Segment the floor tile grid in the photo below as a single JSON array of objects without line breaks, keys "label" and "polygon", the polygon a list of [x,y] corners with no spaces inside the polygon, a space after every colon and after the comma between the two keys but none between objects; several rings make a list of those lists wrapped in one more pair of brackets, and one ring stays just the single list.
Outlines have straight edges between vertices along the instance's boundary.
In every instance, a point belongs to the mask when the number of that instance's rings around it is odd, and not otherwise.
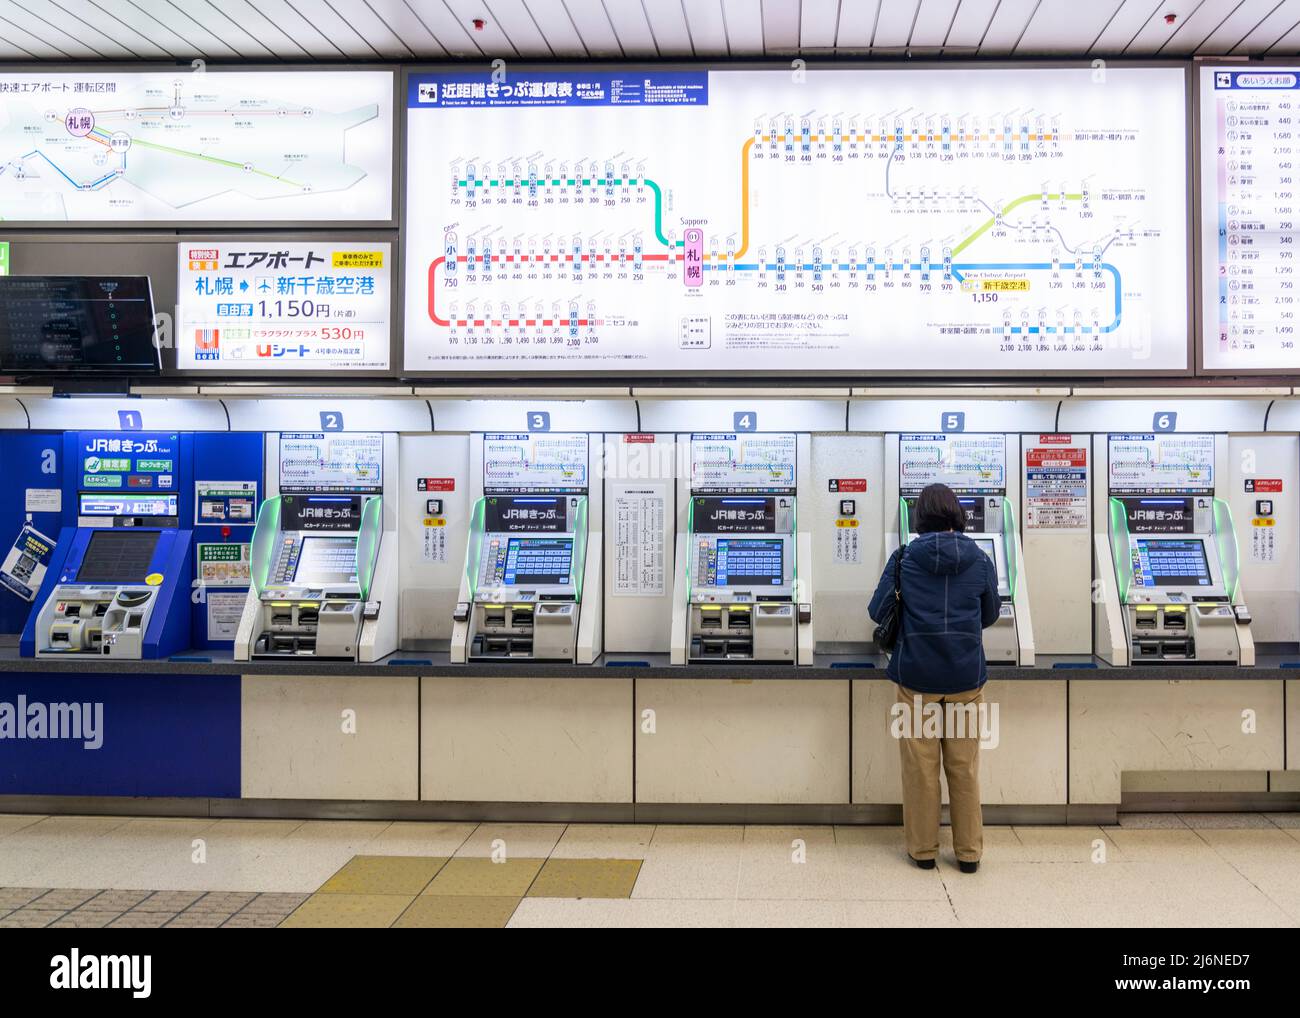
[{"label": "floor tile grid", "polygon": [[[88,890],[71,894],[65,889],[23,889],[5,888],[0,893],[19,891],[7,896],[10,901],[0,904],[0,927],[87,926],[265,926],[276,925],[290,914],[307,896],[298,894],[275,892],[256,893],[143,891]],[[33,895],[23,905],[13,903],[29,892]]]}]

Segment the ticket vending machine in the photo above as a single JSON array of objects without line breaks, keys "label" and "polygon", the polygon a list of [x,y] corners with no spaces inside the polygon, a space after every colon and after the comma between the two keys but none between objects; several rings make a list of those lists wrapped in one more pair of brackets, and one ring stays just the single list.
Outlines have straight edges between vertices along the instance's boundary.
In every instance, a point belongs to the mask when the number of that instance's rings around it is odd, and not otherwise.
[{"label": "ticket vending machine", "polygon": [[1108,565],[1116,583],[1102,585],[1103,597],[1112,601],[1122,623],[1122,648],[1131,664],[1193,661],[1253,665],[1255,656],[1250,614],[1241,591],[1237,540],[1229,504],[1215,495],[1216,447],[1227,437],[1210,434],[1129,434],[1106,435],[1108,490],[1105,537],[1099,536],[1099,559]]},{"label": "ticket vending machine", "polygon": [[809,626],[812,609],[797,600],[797,435],[786,434],[693,434],[689,436],[690,481],[675,588],[680,593],[673,615],[672,663],[744,661],[798,663],[800,626]]},{"label": "ticket vending machine", "polygon": [[600,615],[583,608],[584,589],[599,597],[599,551],[592,562],[592,546],[600,541],[600,530],[589,527],[589,445],[587,433],[493,434],[474,436],[472,457],[481,456],[483,484],[471,516],[464,574],[453,618],[451,660],[457,664],[472,660],[559,661],[590,663],[600,646],[592,631]]},{"label": "ticket vending machine", "polygon": [[65,479],[64,505],[75,511],[75,525],[62,528],[19,644],[22,656],[109,656],[126,660],[163,658],[188,649],[191,641],[192,532],[182,511],[192,436],[171,432],[70,432],[64,435],[64,457],[74,466]]},{"label": "ticket vending machine", "polygon": [[[903,434],[891,436],[890,452],[897,451],[898,505],[898,532],[887,537],[887,554],[915,539],[915,502],[921,491],[931,483],[944,483],[954,491],[966,514],[966,532],[988,556],[995,566],[1001,607],[998,620],[984,631],[984,654],[989,663],[1032,665],[1035,657],[1032,626],[1015,507],[1008,484],[1007,462],[1018,462],[1018,436],[999,433],[957,433],[953,434]],[[1008,446],[1016,448],[1009,456]]]},{"label": "ticket vending machine", "polygon": [[266,499],[259,510],[251,548],[251,583],[235,642],[235,660],[293,658],[376,661],[395,650],[396,576],[395,541],[384,541],[385,442],[396,437],[377,433],[284,433],[278,434],[278,493]]}]

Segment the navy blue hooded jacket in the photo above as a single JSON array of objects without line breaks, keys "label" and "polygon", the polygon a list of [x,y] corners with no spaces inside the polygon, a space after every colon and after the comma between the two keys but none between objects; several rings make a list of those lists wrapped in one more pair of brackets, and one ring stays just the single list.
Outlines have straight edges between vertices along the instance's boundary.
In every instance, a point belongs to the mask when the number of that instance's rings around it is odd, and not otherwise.
[{"label": "navy blue hooded jacket", "polygon": [[981,631],[998,620],[1000,607],[995,566],[982,549],[964,534],[953,532],[923,533],[890,558],[869,605],[869,616],[879,623],[886,606],[894,597],[894,562],[902,553],[901,584],[904,609],[899,637],[886,670],[890,679],[912,690],[930,693],[955,693],[981,687],[988,678]]}]

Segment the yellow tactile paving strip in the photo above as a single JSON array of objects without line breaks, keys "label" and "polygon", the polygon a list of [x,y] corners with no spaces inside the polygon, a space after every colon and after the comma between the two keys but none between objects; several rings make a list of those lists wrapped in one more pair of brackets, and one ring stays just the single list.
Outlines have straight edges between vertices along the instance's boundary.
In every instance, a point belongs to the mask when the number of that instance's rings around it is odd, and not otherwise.
[{"label": "yellow tactile paving strip", "polygon": [[527,897],[578,898],[629,898],[641,867],[641,860],[601,859],[562,859],[550,858],[545,864],[527,892]]},{"label": "yellow tactile paving strip", "polygon": [[459,928],[505,926],[524,897],[580,898],[629,898],[641,868],[641,860],[525,858],[498,860],[470,857],[356,856],[333,875],[280,925],[284,928],[334,927]]},{"label": "yellow tactile paving strip", "polygon": [[365,856],[356,856],[320,887],[317,893],[390,894],[416,895],[429,884],[448,861],[445,857]]}]

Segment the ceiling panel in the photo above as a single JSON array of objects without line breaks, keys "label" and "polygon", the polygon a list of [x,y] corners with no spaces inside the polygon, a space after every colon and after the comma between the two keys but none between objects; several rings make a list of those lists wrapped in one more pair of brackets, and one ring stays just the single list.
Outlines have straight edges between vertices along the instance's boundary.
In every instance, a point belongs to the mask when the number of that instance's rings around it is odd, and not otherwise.
[{"label": "ceiling panel", "polygon": [[1272,57],[1287,57],[1296,55],[1300,50],[1300,25],[1297,25],[1271,48],[1268,55]]},{"label": "ceiling panel", "polygon": [[562,0],[527,0],[527,5],[535,21],[555,56],[559,58],[585,58],[587,54],[585,47],[572,22]]},{"label": "ceiling panel", "polygon": [[722,0],[722,5],[730,53],[734,56],[749,55],[762,55],[765,51],[761,7],[761,0]]},{"label": "ceiling panel", "polygon": [[152,40],[172,56],[183,59],[189,59],[200,55],[200,49],[188,36],[178,33],[129,0],[94,0],[96,6],[131,30]]},{"label": "ceiling panel", "polygon": [[[1199,49],[1204,41],[1243,5],[1237,0],[1219,3],[1206,0],[1194,11],[1179,21],[1172,36],[1161,51],[1161,56],[1177,57],[1190,55]],[[1271,0],[1270,7],[1276,4],[1279,0]]]},{"label": "ceiling panel", "polygon": [[89,38],[103,40],[103,46],[97,44],[96,49],[112,47],[111,52],[125,58],[166,59],[171,55],[148,39],[135,33],[87,0],[25,0],[24,7],[70,34],[82,34]]},{"label": "ceiling panel", "polygon": [[946,40],[948,47],[978,49],[988,29],[999,4],[999,0],[962,0],[953,21]]},{"label": "ceiling panel", "polygon": [[762,21],[764,44],[767,53],[787,53],[797,50],[799,43],[800,21],[799,0],[762,0]]},{"label": "ceiling panel", "polygon": [[[312,24],[346,57],[357,59],[375,59],[378,55],[371,45],[350,26],[327,0],[289,0],[293,7]],[[340,8],[346,9],[339,0],[334,1]]]},{"label": "ceiling panel", "polygon": [[247,27],[282,57],[297,58],[302,52],[319,59],[334,60],[342,58],[343,54],[310,22],[305,19],[285,0],[208,0],[220,10]]},{"label": "ceiling panel", "polygon": [[1242,0],[1223,21],[1200,45],[1199,52],[1204,54],[1221,55],[1229,53],[1250,31],[1279,6],[1280,0]]},{"label": "ceiling panel", "polygon": [[[436,8],[440,3],[444,3],[467,34],[471,35],[474,44],[483,54],[491,58],[504,58],[517,55],[512,45],[483,0],[411,0],[413,8],[419,11]],[[473,28],[474,19],[481,19],[484,25],[481,30]]]},{"label": "ceiling panel", "polygon": [[874,50],[903,48],[909,42],[919,8],[919,0],[882,0],[872,46]]},{"label": "ceiling panel", "polygon": [[[87,37],[87,33],[75,34],[75,29],[68,33],[51,24],[19,3],[3,0],[0,4],[0,14],[6,21],[46,44],[55,55],[62,54],[70,57],[84,59],[100,59],[110,55],[106,50],[110,43],[94,32],[93,39]],[[114,47],[111,55],[116,56],[121,49]],[[5,34],[4,26],[0,24],[0,34]]]},{"label": "ceiling panel", "polygon": [[800,13],[800,50],[833,48],[835,44],[841,0],[803,0]]},{"label": "ceiling panel", "polygon": [[[1126,55],[1141,56],[1151,56],[1159,54],[1175,35],[1179,27],[1199,8],[1205,5],[1205,0],[1166,0],[1156,10],[1130,43],[1126,51]],[[1176,19],[1173,25],[1166,24],[1165,17],[1170,14],[1174,15]]]},{"label": "ceiling panel", "polygon": [[851,0],[841,4],[837,28],[836,45],[839,49],[852,50],[869,50],[874,35],[880,4],[879,0]]},{"label": "ceiling panel", "polygon": [[1123,0],[1090,0],[1086,2],[1041,4],[1033,15],[1019,42],[1016,52],[1022,54],[1086,53],[1095,39],[1099,36],[1122,5]]},{"label": "ceiling panel", "polygon": [[619,42],[604,6],[601,0],[564,0],[564,5],[590,57],[607,59],[620,57],[622,53]]},{"label": "ceiling panel", "polygon": [[980,46],[980,55],[1006,55],[1014,51],[1043,0],[1002,0],[994,12]]},{"label": "ceiling panel", "polygon": [[960,57],[975,50],[985,57],[1050,55],[1083,58],[1092,55],[1162,56],[1287,54],[1300,52],[1300,0],[0,0],[0,58],[60,60],[206,59],[226,61],[468,59],[523,58],[531,60],[638,59],[877,52]]},{"label": "ceiling panel", "polygon": [[[184,39],[190,46],[190,52],[184,55],[195,55],[210,59],[237,59],[239,54],[222,40],[214,36],[201,25],[167,0],[137,0],[138,7],[146,16],[150,16],[174,34]],[[125,0],[126,6],[136,6]]]},{"label": "ceiling panel", "polygon": [[[605,0],[605,9],[624,54],[629,57],[642,57],[653,58],[660,53],[657,43],[657,37],[648,20],[648,12],[640,0]],[[675,14],[684,30],[686,21],[679,5],[670,1],[651,5]],[[683,51],[689,55],[690,49]]]},{"label": "ceiling panel", "polygon": [[1093,48],[1095,53],[1112,55],[1122,53],[1160,6],[1159,0],[1125,0],[1095,41]]},{"label": "ceiling panel", "polygon": [[937,48],[944,45],[959,5],[959,0],[922,0],[909,42],[911,47]]},{"label": "ceiling panel", "polygon": [[412,8],[403,0],[366,0],[369,6],[394,34],[398,36],[417,57],[446,57],[446,50]]},{"label": "ceiling panel", "polygon": [[654,35],[655,46],[659,48],[659,56],[673,56],[688,57],[693,55],[694,51],[689,29],[686,25],[686,16],[682,14],[680,0],[650,0],[650,4],[641,4]]},{"label": "ceiling panel", "polygon": [[1232,51],[1234,53],[1258,53],[1266,51],[1293,29],[1300,20],[1300,0],[1286,0],[1258,23]]},{"label": "ceiling panel", "polygon": [[491,0],[489,8],[518,55],[528,58],[549,59],[553,53],[525,0]]},{"label": "ceiling panel", "polygon": [[[655,19],[659,13],[668,14],[673,10],[674,3],[651,3],[646,9],[652,23],[661,53],[685,54],[693,52],[697,56],[724,56],[729,53],[727,17],[724,12],[723,0],[695,0],[688,4],[682,3],[683,21],[687,29],[685,42],[688,48],[683,50],[665,50],[665,40]],[[754,3],[753,25],[761,25],[761,19],[757,12],[759,6]],[[755,52],[761,52],[761,35]]]},{"label": "ceiling panel", "polygon": [[[381,0],[385,4],[392,4],[392,16],[386,18],[392,25],[399,18],[398,5],[406,7],[445,52],[452,57],[473,58],[481,55],[481,51],[472,36],[477,34],[467,24],[463,24],[441,0]],[[378,6],[377,0],[371,1]]]},{"label": "ceiling panel", "polygon": [[229,18],[204,0],[168,0],[169,3],[207,31],[208,35],[220,40],[239,57],[265,60],[272,57],[272,53]]},{"label": "ceiling panel", "polygon": [[18,48],[34,57],[42,59],[58,59],[64,56],[58,49],[43,39],[29,33],[6,18],[4,11],[0,11],[0,39],[4,43]]},{"label": "ceiling panel", "polygon": [[356,34],[362,38],[379,56],[394,59],[405,59],[413,54],[409,48],[376,13],[365,0],[327,0],[331,6]]}]

